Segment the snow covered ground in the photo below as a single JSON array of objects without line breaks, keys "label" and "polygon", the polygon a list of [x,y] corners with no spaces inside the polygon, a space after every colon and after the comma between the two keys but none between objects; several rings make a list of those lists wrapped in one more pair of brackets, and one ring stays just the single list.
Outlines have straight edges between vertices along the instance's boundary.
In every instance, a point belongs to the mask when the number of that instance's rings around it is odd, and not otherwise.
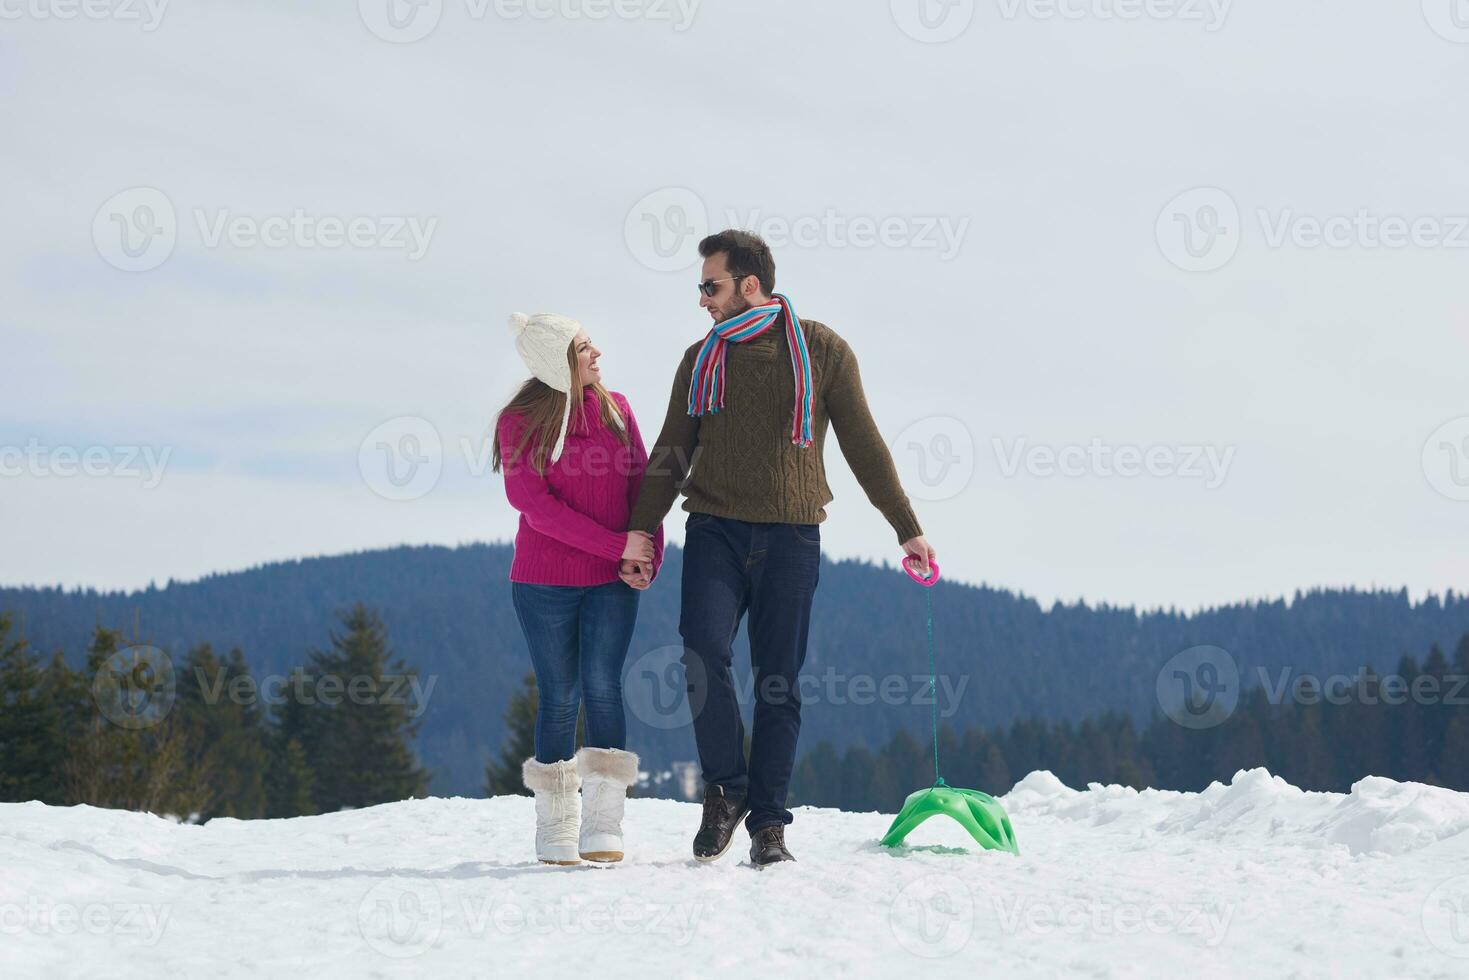
[{"label": "snow covered ground", "polygon": [[523,798],[418,800],[310,818],[183,825],[138,813],[25,804],[0,805],[0,975],[8,977],[213,975],[406,976],[712,975],[775,976],[814,969],[839,977],[913,975],[930,967],[999,976],[1467,976],[1469,967],[1469,795],[1381,779],[1363,779],[1348,795],[1305,793],[1258,769],[1196,795],[1098,786],[1069,790],[1047,773],[1032,773],[1006,797],[1023,855],[982,852],[953,824],[931,820],[897,853],[876,845],[891,817],[802,808],[788,838],[799,863],[756,873],[747,866],[745,834],[721,863],[700,867],[687,856],[699,811],[692,803],[629,801],[629,861],[614,867],[550,868],[531,861],[532,804]]}]

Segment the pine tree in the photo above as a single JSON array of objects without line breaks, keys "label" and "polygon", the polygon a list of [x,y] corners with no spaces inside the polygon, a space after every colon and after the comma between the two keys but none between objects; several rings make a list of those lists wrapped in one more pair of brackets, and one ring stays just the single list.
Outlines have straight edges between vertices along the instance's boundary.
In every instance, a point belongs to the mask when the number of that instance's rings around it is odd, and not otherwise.
[{"label": "pine tree", "polygon": [[531,795],[523,785],[522,768],[523,760],[535,756],[534,737],[538,706],[538,690],[535,674],[529,673],[523,679],[521,690],[512,694],[505,712],[506,735],[500,755],[488,763],[486,773],[486,792],[488,796],[509,795]]},{"label": "pine tree", "polygon": [[267,785],[267,816],[276,818],[310,815],[318,813],[314,798],[315,774],[308,762],[306,752],[299,740],[294,738],[284,739],[277,737],[273,742]]},{"label": "pine tree", "polygon": [[1292,764],[1284,767],[1278,774],[1299,788],[1311,791],[1327,791],[1337,789],[1332,780],[1331,748],[1324,734],[1322,718],[1323,708],[1319,705],[1301,705],[1293,711],[1294,726]]},{"label": "pine tree", "polygon": [[321,811],[315,798],[316,776],[311,760],[311,748],[319,743],[321,718],[315,708],[311,676],[304,668],[296,667],[289,674],[283,698],[271,709],[270,754],[268,785],[268,815],[276,818],[315,814]]},{"label": "pine tree", "polygon": [[220,763],[233,777],[225,787],[226,815],[246,818],[262,816],[267,806],[267,793],[265,787],[269,763],[269,734],[266,724],[266,714],[259,698],[259,692],[240,648],[233,648],[225,664],[226,691],[245,692],[243,698],[232,695],[230,722],[220,746]]},{"label": "pine tree", "polygon": [[51,803],[60,802],[60,772],[65,755],[64,715],[37,657],[29,651],[24,638],[9,639],[11,619],[0,613],[0,801],[13,802],[36,800]]},{"label": "pine tree", "polygon": [[1411,699],[1423,720],[1424,751],[1431,771],[1436,778],[1442,758],[1446,731],[1452,720],[1452,708],[1444,702],[1452,687],[1450,676],[1452,669],[1448,659],[1439,645],[1434,643],[1423,665],[1422,674],[1432,682],[1426,682],[1421,697],[1415,695]]},{"label": "pine tree", "polygon": [[1389,774],[1393,778],[1403,781],[1432,782],[1434,778],[1432,771],[1432,761],[1427,751],[1423,713],[1412,694],[1421,672],[1414,658],[1405,654],[1400,660],[1397,671],[1402,689],[1392,693],[1395,700],[1401,699],[1399,703],[1387,706],[1389,720],[1390,756],[1396,766],[1396,772]]},{"label": "pine tree", "polygon": [[871,791],[877,759],[872,752],[862,745],[850,746],[843,757],[841,772],[842,795],[845,802],[842,808],[857,811],[877,810],[878,806],[873,802],[877,796]]},{"label": "pine tree", "polygon": [[1008,792],[1016,782],[1016,776],[1010,768],[998,744],[994,739],[986,737],[981,740],[980,748],[976,755],[979,762],[978,776],[972,787],[994,795],[1001,795]]},{"label": "pine tree", "polygon": [[78,719],[68,759],[63,768],[63,794],[68,802],[145,811],[192,819],[208,807],[212,795],[206,773],[193,763],[196,757],[185,726],[173,710],[177,687],[170,657],[160,649],[144,646],[122,647],[119,632],[98,626],[88,647],[87,669],[80,675],[66,675],[59,692],[65,706]]},{"label": "pine tree", "polygon": [[1469,707],[1462,703],[1469,693],[1469,635],[1465,634],[1456,645],[1452,669],[1445,690],[1445,711],[1451,718],[1444,735],[1438,775],[1443,786],[1462,792],[1469,791]]},{"label": "pine tree", "polygon": [[218,816],[249,818],[263,816],[267,808],[265,781],[268,762],[267,738],[254,684],[240,650],[234,649],[227,661],[221,662],[207,643],[192,649],[178,676],[178,703],[176,707],[193,749],[190,760],[191,770],[209,780],[212,800],[203,813],[206,819]]},{"label": "pine tree", "polygon": [[128,680],[116,677],[108,659],[120,649],[119,632],[97,626],[89,645],[85,671],[75,678],[68,692],[73,699],[70,708],[80,720],[78,735],[65,767],[66,794],[69,802],[108,807],[127,806],[140,796],[138,772],[143,763],[140,744],[127,731],[109,720],[109,716],[128,717]]},{"label": "pine tree", "polygon": [[419,707],[405,682],[412,674],[401,661],[392,662],[383,623],[377,614],[359,602],[340,617],[346,634],[331,633],[331,649],[311,654],[320,726],[315,744],[303,744],[316,766],[315,800],[322,812],[375,805],[424,795],[430,775],[418,766],[411,747]]},{"label": "pine tree", "polygon": [[1327,714],[1332,726],[1330,737],[1337,754],[1336,788],[1347,788],[1363,775],[1387,775],[1394,770],[1389,751],[1386,710],[1380,698],[1381,683],[1377,671],[1364,667],[1355,678],[1351,689],[1349,703],[1335,707]]},{"label": "pine tree", "polygon": [[840,790],[841,762],[832,743],[824,739],[802,758],[793,774],[791,796],[802,805],[829,806],[838,806],[842,799]]}]

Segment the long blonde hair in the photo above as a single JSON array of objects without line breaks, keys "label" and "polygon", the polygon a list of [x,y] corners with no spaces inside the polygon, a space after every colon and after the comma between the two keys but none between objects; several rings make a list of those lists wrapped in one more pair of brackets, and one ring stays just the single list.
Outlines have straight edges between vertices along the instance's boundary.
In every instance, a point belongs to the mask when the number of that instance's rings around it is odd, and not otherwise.
[{"label": "long blonde hair", "polygon": [[[505,463],[514,465],[528,458],[536,474],[544,478],[550,454],[560,434],[560,425],[569,395],[558,391],[536,378],[525,381],[510,401],[497,415],[492,450],[492,471],[498,473]],[[608,429],[616,433],[623,445],[631,445],[631,439],[620,409],[606,388],[598,381],[589,385],[596,394],[601,419]],[[500,440],[500,423],[507,414],[519,414],[526,420],[518,444],[507,453]],[[581,431],[586,424],[584,398],[578,397],[572,402],[569,423],[570,432]],[[567,353],[574,388],[579,388],[580,368],[574,343],[569,345]],[[532,447],[527,458],[527,445]]]}]

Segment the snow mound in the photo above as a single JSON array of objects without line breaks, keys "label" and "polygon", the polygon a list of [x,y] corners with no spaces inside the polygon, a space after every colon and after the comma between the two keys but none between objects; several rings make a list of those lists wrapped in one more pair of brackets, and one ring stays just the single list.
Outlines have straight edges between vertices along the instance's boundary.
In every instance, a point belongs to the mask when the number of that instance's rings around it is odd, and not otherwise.
[{"label": "snow mound", "polygon": [[1021,856],[980,850],[953,820],[931,819],[893,851],[877,844],[893,816],[800,807],[786,837],[799,861],[758,873],[749,868],[743,831],[723,861],[698,865],[688,851],[701,812],[695,804],[633,798],[626,809],[627,860],[613,867],[547,867],[533,861],[534,802],[525,798],[415,800],[314,817],[188,825],[141,813],[0,803],[0,976],[310,975],[317,977],[453,975],[560,975],[593,963],[599,976],[710,975],[788,974],[819,966],[847,978],[905,976],[981,961],[997,976],[1137,977],[1185,972],[1192,976],[1461,976],[1469,958],[1469,856],[1469,794],[1366,778],[1345,794],[1304,792],[1257,768],[1195,794],[1094,785],[1074,790],[1048,772],[1031,772],[1002,799],[1018,835]]},{"label": "snow mound", "polygon": [[1162,834],[1185,835],[1211,841],[1220,841],[1239,836],[1272,838],[1289,837],[1302,819],[1303,808],[1309,808],[1312,797],[1324,798],[1331,795],[1306,793],[1261,768],[1237,772],[1228,785],[1215,782],[1198,795],[1186,794],[1172,814],[1160,822],[1157,829]]},{"label": "snow mound", "polygon": [[1183,793],[1091,784],[1085,791],[1069,788],[1048,771],[1031,772],[1001,800],[1013,818],[1045,816],[1097,825],[1112,824],[1141,834],[1213,842],[1271,841],[1311,848],[1343,846],[1352,854],[1403,855],[1469,831],[1469,795],[1418,783],[1403,783],[1371,776],[1356,783],[1348,794],[1303,791],[1262,768],[1238,771],[1228,784],[1213,783],[1201,793]]},{"label": "snow mound", "polygon": [[1392,855],[1402,855],[1431,845],[1469,830],[1469,795],[1419,783],[1401,783],[1381,777],[1367,777],[1354,784],[1349,795],[1340,798],[1330,815],[1314,829],[1333,841],[1347,846],[1353,854],[1374,852]]}]

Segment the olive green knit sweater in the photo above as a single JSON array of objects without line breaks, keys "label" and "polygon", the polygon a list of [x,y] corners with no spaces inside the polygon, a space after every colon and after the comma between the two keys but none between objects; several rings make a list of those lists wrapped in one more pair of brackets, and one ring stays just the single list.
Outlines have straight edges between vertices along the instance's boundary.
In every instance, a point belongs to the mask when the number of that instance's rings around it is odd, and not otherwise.
[{"label": "olive green knit sweater", "polygon": [[754,340],[730,345],[726,353],[724,407],[696,418],[687,413],[693,365],[704,340],[689,346],[677,371],[663,428],[649,454],[649,462],[628,528],[653,532],[662,522],[681,490],[687,498],[683,510],[760,523],[821,523],[825,518],[825,505],[833,500],[825,475],[823,454],[828,423],[834,428],[843,454],[869,499],[893,527],[900,543],[922,534],[888,450],[867,405],[855,354],[841,337],[820,322],[801,320],[810,359],[813,383],[812,447],[800,448],[791,443],[795,389],[786,331],[779,324]]}]

